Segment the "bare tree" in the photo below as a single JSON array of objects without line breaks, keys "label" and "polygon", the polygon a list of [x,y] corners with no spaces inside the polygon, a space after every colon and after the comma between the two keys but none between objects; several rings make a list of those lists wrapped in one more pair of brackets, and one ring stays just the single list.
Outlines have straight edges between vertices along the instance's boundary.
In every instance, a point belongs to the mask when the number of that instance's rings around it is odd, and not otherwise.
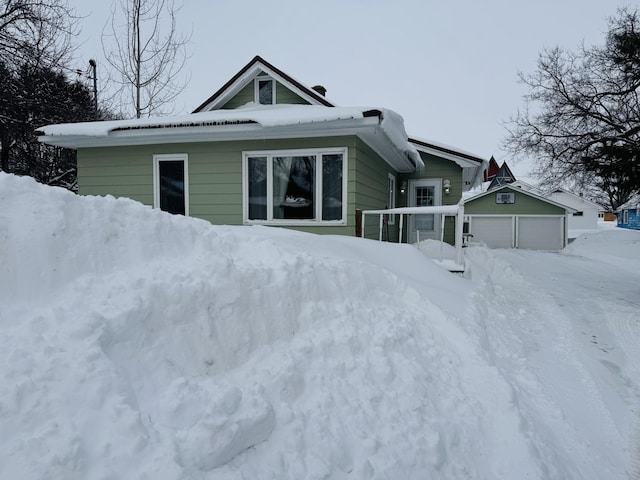
[{"label": "bare tree", "polygon": [[537,70],[532,74],[520,76],[522,82],[530,88],[525,98],[525,107],[507,125],[509,134],[505,142],[506,148],[516,154],[535,158],[538,177],[550,186],[575,182],[596,185],[606,196],[613,210],[640,188],[640,15],[637,10],[620,9],[616,17],[609,19],[609,28],[604,45],[588,48],[583,46],[575,53],[556,48],[543,51],[539,56]]},{"label": "bare tree", "polygon": [[131,112],[131,104],[136,118],[162,113],[166,113],[165,108],[185,89],[186,81],[183,70],[187,57],[186,46],[191,37],[178,34],[176,17],[179,10],[175,5],[173,0],[120,0],[118,5],[113,6],[110,20],[103,31],[102,42],[106,58],[118,77],[115,81],[120,85],[118,92],[124,112]]},{"label": "bare tree", "polygon": [[0,0],[0,58],[10,65],[17,66],[25,64],[37,65],[46,68],[56,68],[68,62],[74,50],[71,40],[78,35],[78,18],[65,0]]}]

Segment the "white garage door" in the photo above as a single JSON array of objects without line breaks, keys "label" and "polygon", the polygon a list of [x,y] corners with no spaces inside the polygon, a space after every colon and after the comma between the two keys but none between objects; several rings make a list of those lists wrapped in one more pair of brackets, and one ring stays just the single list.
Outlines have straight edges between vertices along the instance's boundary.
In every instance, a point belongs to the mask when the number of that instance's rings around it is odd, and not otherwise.
[{"label": "white garage door", "polygon": [[518,248],[542,250],[561,250],[563,247],[563,225],[561,217],[518,217]]},{"label": "white garage door", "polygon": [[513,218],[508,216],[492,217],[480,217],[472,216],[470,223],[470,232],[473,236],[473,242],[478,241],[486,243],[488,247],[495,248],[513,248]]}]

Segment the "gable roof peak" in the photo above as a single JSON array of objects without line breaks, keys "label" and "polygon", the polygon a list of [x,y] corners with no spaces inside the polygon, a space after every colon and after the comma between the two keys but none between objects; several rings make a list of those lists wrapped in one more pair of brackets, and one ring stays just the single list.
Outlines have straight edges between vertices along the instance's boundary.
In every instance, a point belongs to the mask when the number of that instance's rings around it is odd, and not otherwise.
[{"label": "gable roof peak", "polygon": [[491,190],[512,183],[516,181],[514,174],[513,174],[505,161],[504,160],[498,172],[495,175],[487,189],[487,190]]},{"label": "gable roof peak", "polygon": [[252,60],[243,67],[228,81],[217,91],[195,109],[192,113],[196,113],[204,111],[213,110],[219,108],[236,93],[262,71],[272,77],[276,80],[308,101],[312,104],[334,107],[335,105],[326,99],[323,94],[309,87],[298,81],[288,74],[269,62],[259,55],[255,55]]}]

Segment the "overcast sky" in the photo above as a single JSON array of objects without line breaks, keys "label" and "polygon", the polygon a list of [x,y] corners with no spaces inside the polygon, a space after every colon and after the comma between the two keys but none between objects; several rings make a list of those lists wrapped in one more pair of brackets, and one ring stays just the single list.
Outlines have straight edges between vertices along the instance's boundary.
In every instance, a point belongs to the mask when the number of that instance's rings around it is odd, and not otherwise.
[{"label": "overcast sky", "polygon": [[[176,113],[189,112],[206,99],[255,56],[259,55],[308,86],[323,84],[327,89],[327,98],[339,106],[365,106],[390,108],[404,116],[406,130],[410,135],[451,145],[488,159],[493,154],[499,162],[510,157],[499,148],[505,133],[503,124],[522,104],[523,87],[517,80],[518,71],[533,72],[539,52],[545,47],[559,46],[574,50],[583,42],[588,45],[602,43],[607,27],[606,18],[615,15],[617,8],[625,4],[602,0],[461,0],[448,2],[427,0],[276,0],[269,2],[254,0],[185,0],[179,15],[179,29],[192,35],[190,47],[191,55],[186,66],[190,81],[176,104]],[[98,62],[98,80],[106,67],[100,41],[101,31],[109,16],[111,0],[68,0],[84,18],[77,68],[84,68],[91,57]],[[517,177],[525,178],[528,166],[509,162]]]}]

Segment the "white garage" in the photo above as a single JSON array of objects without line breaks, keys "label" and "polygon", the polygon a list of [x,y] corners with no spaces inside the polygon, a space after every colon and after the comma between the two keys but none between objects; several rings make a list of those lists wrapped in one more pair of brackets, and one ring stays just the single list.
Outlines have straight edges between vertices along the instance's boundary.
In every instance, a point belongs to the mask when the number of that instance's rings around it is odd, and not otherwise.
[{"label": "white garage", "polygon": [[472,236],[473,240],[477,242],[482,242],[492,248],[512,248],[514,245],[514,241],[513,218],[504,216],[474,216],[469,219],[469,232]]},{"label": "white garage", "polygon": [[516,218],[517,222],[517,231],[516,248],[543,250],[560,250],[565,246],[564,229],[564,217],[556,216],[521,216]]},{"label": "white garage", "polygon": [[507,185],[472,197],[465,201],[465,217],[468,224],[468,231],[473,242],[481,242],[492,248],[517,248],[559,251],[567,245],[567,213],[570,208],[518,188]]}]

